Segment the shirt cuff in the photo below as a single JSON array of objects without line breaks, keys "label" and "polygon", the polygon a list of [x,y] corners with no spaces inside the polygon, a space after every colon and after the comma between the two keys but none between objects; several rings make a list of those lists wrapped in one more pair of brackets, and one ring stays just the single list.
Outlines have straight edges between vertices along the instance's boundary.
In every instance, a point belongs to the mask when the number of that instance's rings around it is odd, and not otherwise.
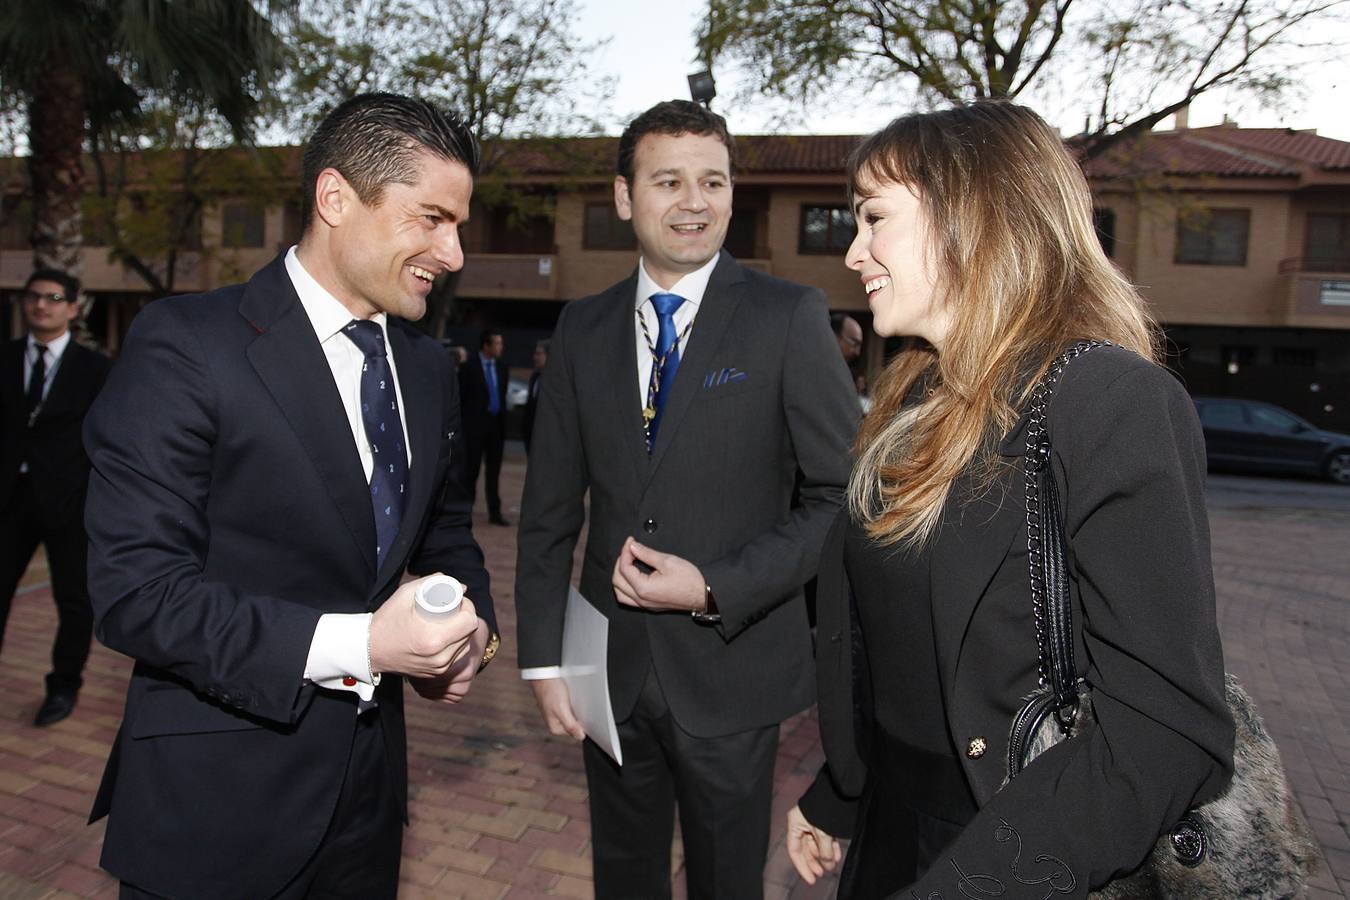
[{"label": "shirt cuff", "polygon": [[562,677],[562,666],[549,666],[547,667],[539,667],[525,668],[520,670],[521,678],[528,681],[535,680],[553,679]]},{"label": "shirt cuff", "polygon": [[318,619],[305,667],[305,679],[323,688],[354,692],[364,701],[370,701],[380,681],[380,675],[371,673],[369,667],[369,634],[373,613],[358,614],[324,614]]}]

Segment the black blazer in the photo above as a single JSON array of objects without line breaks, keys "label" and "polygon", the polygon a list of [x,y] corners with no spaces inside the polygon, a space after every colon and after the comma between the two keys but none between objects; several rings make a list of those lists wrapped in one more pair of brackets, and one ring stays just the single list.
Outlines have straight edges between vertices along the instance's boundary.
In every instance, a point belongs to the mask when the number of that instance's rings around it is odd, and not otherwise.
[{"label": "black blazer", "polygon": [[527,398],[522,421],[522,435],[527,447],[531,441],[538,405],[538,394],[541,382],[541,371],[537,370],[532,372],[528,383]]},{"label": "black blazer", "polygon": [[[646,452],[637,383],[635,295],[637,273],[601,294],[567,304],[555,329],[542,385],[521,514],[516,591],[521,667],[558,665],[573,552],[589,504],[589,529],[579,589],[609,620],[609,685],[616,720],[628,717],[648,672],[654,667],[676,722],[695,736],[718,736],[776,723],[809,705],[814,695],[810,640],[801,585],[814,574],[821,543],[842,497],[859,406],[833,337],[821,292],[745,269],[724,253],[712,273],[667,403],[654,453]],[[686,614],[652,614],[618,605],[610,577],[621,545],[628,535],[696,563],[713,590],[723,618],[719,628],[699,626]],[[793,505],[797,471],[802,473],[799,504]]]},{"label": "black blazer", "polygon": [[[474,352],[467,361],[458,368],[458,374],[464,427],[472,434],[481,434],[489,420],[487,384],[481,356]],[[509,373],[508,367],[499,358],[492,362],[495,368],[496,384],[499,402],[499,419],[505,415]]]},{"label": "black blazer", "polygon": [[[1179,383],[1165,371],[1120,348],[1099,348],[1070,363],[1053,398],[1047,419],[1070,552],[1080,669],[1093,687],[1097,727],[1044,753],[1003,790],[1010,718],[1036,684],[1037,650],[1028,581],[1024,490],[1020,456],[1025,452],[1025,418],[999,448],[1010,468],[994,489],[972,501],[966,485],[957,485],[933,547],[931,599],[940,676],[950,734],[981,812],[927,874],[895,896],[941,898],[993,895],[1043,898],[1053,883],[1055,896],[1078,897],[1140,864],[1156,838],[1194,803],[1218,794],[1231,775],[1234,729],[1224,698],[1222,653],[1217,628],[1204,491],[1206,466],[1203,440],[1193,406]],[[846,801],[864,787],[868,716],[855,717],[847,576],[843,564],[843,516],[839,518],[823,552],[818,592],[820,720],[827,765],[801,803],[807,818],[831,833],[848,835],[854,811]],[[902,686],[875,686],[878,704]],[[904,645],[867,652],[908,652]]]},{"label": "black blazer", "polygon": [[26,337],[4,343],[0,353],[0,509],[10,502],[21,465],[27,457],[28,473],[44,517],[53,524],[82,516],[89,466],[81,436],[83,419],[104,384],[110,365],[108,358],[71,340],[65,349],[46,396],[30,428],[23,374],[23,358],[27,344]]},{"label": "black blazer", "polygon": [[[93,466],[87,510],[90,591],[100,641],[135,659],[123,721],[93,811],[94,819],[110,811],[101,864],[119,878],[163,896],[252,898],[273,895],[314,851],[330,819],[342,782],[356,721],[355,694],[320,689],[302,680],[309,647],[320,614],[373,611],[395,590],[405,566],[417,575],[441,570],[464,581],[478,612],[496,630],[484,559],[471,534],[469,507],[454,433],[460,429],[456,385],[450,360],[440,346],[397,319],[388,324],[389,343],[398,366],[412,457],[405,517],[395,544],[378,570],[368,488],[344,408],[313,328],[279,258],[241,286],[154,302],[137,316],[104,392],[88,417],[85,434]],[[401,678],[386,675],[376,691],[401,806],[405,804],[406,757]]]}]

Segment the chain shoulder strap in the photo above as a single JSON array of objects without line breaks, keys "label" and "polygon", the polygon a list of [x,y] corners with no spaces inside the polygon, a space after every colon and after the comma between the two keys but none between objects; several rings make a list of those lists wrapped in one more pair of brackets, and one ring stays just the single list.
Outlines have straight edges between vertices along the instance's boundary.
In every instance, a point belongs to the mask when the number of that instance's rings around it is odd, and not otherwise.
[{"label": "chain shoulder strap", "polygon": [[1064,729],[1071,724],[1077,708],[1077,677],[1073,654],[1073,636],[1065,541],[1057,491],[1050,465],[1051,449],[1046,420],[1047,411],[1055,388],[1069,362],[1098,347],[1113,346],[1109,341],[1085,340],[1073,344],[1057,357],[1033,390],[1030,401],[1024,465],[1030,582],[1039,659],[1039,685],[1053,692],[1055,716]]}]

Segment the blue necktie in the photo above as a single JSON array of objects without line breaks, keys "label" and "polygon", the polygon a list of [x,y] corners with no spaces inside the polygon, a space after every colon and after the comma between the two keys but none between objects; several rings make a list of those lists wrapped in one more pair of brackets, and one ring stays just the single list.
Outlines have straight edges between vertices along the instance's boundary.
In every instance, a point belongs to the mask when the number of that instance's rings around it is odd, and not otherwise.
[{"label": "blue necktie", "polygon": [[488,403],[487,410],[490,415],[495,416],[500,413],[500,399],[498,393],[496,375],[496,365],[495,360],[483,360],[479,357],[483,366],[488,392]]},{"label": "blue necktie", "polygon": [[367,320],[353,320],[342,331],[364,354],[360,393],[363,423],[373,457],[370,491],[377,541],[377,564],[382,564],[397,535],[404,510],[408,466],[397,396],[387,356],[383,331],[377,323]]},{"label": "blue necktie", "polygon": [[679,366],[680,356],[676,340],[677,335],[673,315],[684,301],[683,297],[670,293],[655,293],[650,299],[658,317],[659,327],[653,363],[652,379],[659,377],[654,398],[653,408],[655,413],[648,431],[649,452],[654,445],[665,405]]}]

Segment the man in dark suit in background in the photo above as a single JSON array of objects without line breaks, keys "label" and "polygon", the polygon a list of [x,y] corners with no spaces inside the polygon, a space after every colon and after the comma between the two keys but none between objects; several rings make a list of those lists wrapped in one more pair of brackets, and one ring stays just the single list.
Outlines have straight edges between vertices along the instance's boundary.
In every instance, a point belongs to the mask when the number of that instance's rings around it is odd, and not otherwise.
[{"label": "man in dark suit in background", "polygon": [[541,386],[541,377],[548,360],[549,340],[539,340],[533,353],[533,362],[534,368],[529,379],[527,397],[522,424],[522,435],[527,455],[530,451],[534,422],[537,411],[539,391]]},{"label": "man in dark suit in background", "polygon": [[80,435],[84,417],[107,377],[109,359],[74,342],[70,329],[79,314],[79,280],[61,271],[40,270],[30,275],[20,299],[27,336],[6,344],[0,363],[0,564],[0,636],[2,640],[14,592],[39,543],[44,545],[59,622],[52,653],[52,672],[46,676],[46,696],[34,719],[35,726],[50,725],[69,716],[75,705],[91,643],[93,617],[86,586],[86,538],[83,519],[89,465]]},{"label": "man in dark suit in background", "polygon": [[[421,318],[433,279],[464,264],[457,230],[468,214],[478,147],[464,123],[427,103],[387,94],[365,94],[344,102],[319,125],[303,155],[304,230],[300,241],[242,285],[151,303],[137,318],[85,431],[92,467],[88,508],[92,597],[100,640],[135,659],[122,723],[92,814],[109,816],[101,864],[120,879],[125,898],[395,898],[407,791],[402,676],[429,700],[455,703],[496,650],[496,631],[483,556],[474,540],[456,433],[461,430],[456,381],[445,350],[402,320]],[[432,618],[415,612],[412,574],[447,573],[467,584],[467,599],[456,612]]]},{"label": "man in dark suit in background", "polygon": [[722,118],[689,101],[661,103],[634,120],[621,138],[614,199],[620,217],[632,221],[642,255],[636,272],[618,286],[565,307],[555,330],[542,386],[521,516],[516,590],[520,664],[552,733],[584,737],[558,669],[573,552],[590,498],[590,520],[580,590],[609,620],[608,684],[625,760],[620,768],[589,740],[582,746],[589,786],[596,895],[601,898],[669,897],[673,817],[678,806],[691,897],[748,900],[762,895],[778,724],[812,703],[814,669],[801,585],[814,574],[822,542],[841,502],[859,408],[829,327],[823,293],[742,267],[721,250],[732,210],[733,144]]},{"label": "man in dark suit in background", "polygon": [[511,524],[502,516],[499,481],[504,449],[504,428],[509,371],[501,359],[504,348],[503,335],[495,329],[486,329],[481,333],[479,353],[458,368],[471,502],[475,496],[480,465],[484,470],[484,492],[491,524],[504,526]]}]

